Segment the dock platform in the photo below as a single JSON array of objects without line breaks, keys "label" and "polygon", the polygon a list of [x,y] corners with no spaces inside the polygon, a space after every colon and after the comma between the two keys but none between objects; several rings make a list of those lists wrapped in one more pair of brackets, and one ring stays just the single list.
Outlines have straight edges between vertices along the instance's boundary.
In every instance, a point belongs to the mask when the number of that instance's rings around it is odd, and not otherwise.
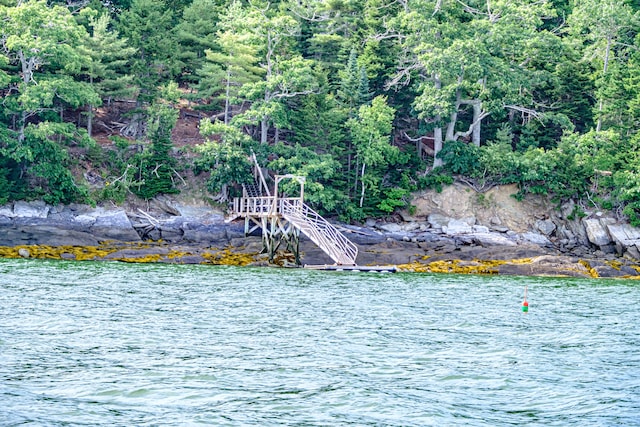
[{"label": "dock platform", "polygon": [[390,273],[395,273],[399,271],[396,265],[372,266],[344,265],[328,264],[322,265],[304,265],[304,268],[316,270],[337,271],[365,272]]}]

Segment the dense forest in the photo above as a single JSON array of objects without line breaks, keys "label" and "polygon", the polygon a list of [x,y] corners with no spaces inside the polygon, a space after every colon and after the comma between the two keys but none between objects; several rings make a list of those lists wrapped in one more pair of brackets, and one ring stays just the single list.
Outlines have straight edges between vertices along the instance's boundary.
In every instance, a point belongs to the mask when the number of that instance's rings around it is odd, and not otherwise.
[{"label": "dense forest", "polygon": [[[307,176],[306,200],[318,210],[352,220],[387,215],[400,208],[411,208],[411,193],[422,188],[437,188],[460,179],[480,192],[496,184],[517,183],[519,198],[531,193],[548,195],[554,200],[576,199],[576,217],[588,206],[610,210],[640,226],[640,2],[613,0],[171,0],[88,1],[0,0],[0,203],[23,199],[43,199],[50,203],[122,203],[130,193],[145,199],[178,192],[182,178],[189,174],[205,178],[213,201],[224,202],[238,193],[239,184],[251,179],[250,152],[273,171]],[[190,144],[180,143],[172,134],[177,122],[187,116],[199,119],[200,141]],[[120,114],[116,123],[99,122],[100,115],[115,108]],[[98,128],[111,127],[107,144],[94,138]]]}]

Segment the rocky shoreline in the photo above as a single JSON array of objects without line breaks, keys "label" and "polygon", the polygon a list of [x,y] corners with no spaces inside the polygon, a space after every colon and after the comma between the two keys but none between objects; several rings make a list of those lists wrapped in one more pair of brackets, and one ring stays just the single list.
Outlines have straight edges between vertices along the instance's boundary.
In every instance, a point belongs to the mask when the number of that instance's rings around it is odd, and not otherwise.
[{"label": "rocky shoreline", "polygon": [[[340,225],[342,232],[359,247],[358,265],[397,265],[400,271],[449,273],[590,277],[640,277],[640,255],[636,256],[640,239],[640,230],[605,217],[584,218],[577,222],[584,231],[575,233],[576,224],[570,226],[552,219],[536,220],[534,229],[519,232],[502,225],[481,225],[475,217],[454,218],[438,212],[397,222],[368,221],[363,227]],[[42,202],[17,202],[0,207],[0,257],[44,258],[74,260],[104,260],[134,262],[155,262],[188,264],[269,265],[266,255],[260,253],[262,246],[260,235],[245,237],[243,221],[226,223],[223,213],[203,205],[185,205],[170,199],[158,198],[146,206],[92,207],[84,205],[50,206]],[[313,265],[333,264],[332,260],[304,236],[300,243],[302,264]],[[281,253],[275,259],[275,265],[294,266],[291,254]],[[563,228],[572,234],[575,241],[560,238]]]}]

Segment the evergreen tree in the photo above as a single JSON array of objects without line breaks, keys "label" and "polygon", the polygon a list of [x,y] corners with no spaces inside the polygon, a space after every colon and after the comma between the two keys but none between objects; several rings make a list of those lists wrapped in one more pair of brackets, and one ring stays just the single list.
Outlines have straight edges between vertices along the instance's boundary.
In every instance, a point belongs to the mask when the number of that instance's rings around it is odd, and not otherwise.
[{"label": "evergreen tree", "polygon": [[364,104],[369,101],[370,96],[369,89],[369,83],[365,67],[358,65],[358,58],[355,49],[352,49],[348,61],[344,70],[340,72],[341,82],[340,89],[337,93],[338,98],[343,102],[348,109],[354,111],[358,109],[360,105]]},{"label": "evergreen tree", "polygon": [[[88,20],[90,35],[84,44],[91,60],[86,71],[90,83],[103,100],[111,101],[113,99],[133,96],[136,91],[133,81],[133,76],[126,73],[125,68],[129,59],[136,52],[135,48],[127,46],[127,40],[120,38],[118,33],[109,29],[111,19],[106,13],[95,17],[93,13]],[[93,105],[89,104],[87,114],[87,131],[91,137],[92,131]]]},{"label": "evergreen tree", "polygon": [[167,8],[163,0],[132,0],[130,8],[121,14],[118,27],[122,35],[128,39],[130,46],[136,49],[136,53],[131,60],[131,72],[134,77],[134,82],[140,90],[139,97],[140,102],[150,102],[157,98],[160,86],[179,73],[180,67],[176,54],[178,50],[174,32],[172,11]]},{"label": "evergreen tree", "polygon": [[206,62],[206,58],[205,54],[207,50],[214,50],[218,48],[216,31],[219,17],[218,4],[213,0],[194,0],[190,5],[185,8],[182,18],[176,28],[176,33],[177,41],[180,47],[177,55],[183,66],[181,79],[194,84],[198,81],[198,74]]},{"label": "evergreen tree", "polygon": [[171,135],[172,131],[176,124],[179,112],[171,105],[163,101],[157,101],[147,109],[148,118],[147,123],[148,128],[147,135],[151,144],[150,148],[138,157],[139,167],[139,175],[138,179],[140,183],[135,190],[136,194],[145,199],[150,199],[159,194],[170,194],[179,193],[174,181],[176,161],[172,154],[173,146]]}]

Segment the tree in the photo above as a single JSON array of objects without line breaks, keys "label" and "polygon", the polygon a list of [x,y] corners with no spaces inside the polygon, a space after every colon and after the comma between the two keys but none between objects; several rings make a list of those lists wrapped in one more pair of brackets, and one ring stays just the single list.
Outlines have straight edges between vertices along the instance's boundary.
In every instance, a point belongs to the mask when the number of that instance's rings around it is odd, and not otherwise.
[{"label": "tree", "polygon": [[[152,146],[138,158],[139,164],[139,185],[135,192],[144,199],[150,199],[159,194],[165,194],[180,193],[175,185],[173,177],[177,172],[175,170],[176,160],[172,155],[173,145],[171,139],[171,133],[176,124],[179,112],[169,103],[164,100],[158,100],[147,109],[148,118],[147,123],[148,128],[147,134]],[[177,89],[176,83],[171,83],[165,88],[165,92]]]},{"label": "tree", "polygon": [[[545,3],[532,0],[517,2],[501,0],[481,2],[476,8],[462,3],[448,2],[418,2],[413,5],[407,3],[406,12],[399,16],[403,32],[405,56],[401,59],[401,70],[390,83],[390,87],[417,79],[417,96],[414,101],[414,106],[420,117],[429,123],[434,132],[435,152],[439,152],[445,140],[456,140],[470,136],[475,145],[480,146],[481,122],[493,112],[512,105],[518,108],[530,93],[526,64],[536,52],[527,47],[545,33],[537,30],[542,24],[542,17],[552,14]],[[463,116],[471,117],[465,120],[466,128],[461,128]],[[436,156],[434,166],[440,166],[441,162]]]},{"label": "tree", "polygon": [[260,142],[266,144],[270,122],[280,116],[279,124],[284,125],[282,117],[283,106],[280,101],[289,98],[312,93],[317,89],[317,81],[314,76],[313,62],[303,58],[299,55],[288,55],[283,47],[285,40],[298,34],[299,27],[296,21],[289,16],[278,14],[270,17],[268,9],[260,11],[254,10],[253,14],[255,25],[255,34],[260,38],[264,52],[264,61],[261,65],[264,71],[264,79],[259,82],[244,84],[239,94],[253,101],[252,108],[242,115],[250,121],[258,121],[260,125]]},{"label": "tree", "polygon": [[177,41],[180,47],[178,54],[179,58],[183,65],[182,78],[189,82],[195,82],[198,80],[197,75],[206,62],[206,50],[215,50],[217,47],[217,36],[216,32],[219,16],[218,6],[214,0],[194,0],[190,5],[186,7],[183,13],[182,18],[176,28],[176,33]]},{"label": "tree", "polygon": [[359,174],[360,188],[360,195],[359,208],[363,207],[366,189],[373,190],[377,188],[382,178],[375,170],[367,174],[367,167],[372,168],[384,166],[395,161],[398,155],[398,148],[389,144],[394,112],[393,108],[387,105],[385,97],[379,96],[374,98],[371,105],[364,105],[360,107],[356,118],[350,119],[347,123],[347,127],[351,132],[353,142],[356,148],[357,157],[361,165],[361,170]]},{"label": "tree", "polygon": [[369,83],[365,67],[358,64],[357,52],[353,48],[344,70],[339,73],[341,78],[340,87],[337,93],[339,99],[351,110],[357,110],[360,105],[368,102],[370,98],[369,87]]},{"label": "tree", "polygon": [[134,83],[140,88],[139,101],[144,102],[151,102],[157,98],[161,86],[179,73],[180,65],[175,54],[178,50],[174,32],[172,11],[168,9],[163,0],[132,0],[131,7],[120,15],[118,28],[121,34],[128,39],[129,45],[137,50],[131,61],[131,72],[134,77]]},{"label": "tree", "polygon": [[[198,145],[194,148],[199,157],[194,161],[197,172],[204,171],[210,173],[207,185],[209,191],[216,195],[213,199],[219,202],[226,202],[229,198],[229,185],[249,183],[253,181],[252,170],[252,165],[249,159],[247,147],[252,139],[235,127],[218,122],[212,122],[207,118],[201,121],[200,127],[201,133],[206,139],[205,143]],[[218,141],[212,139],[213,134],[220,136]]]},{"label": "tree", "polygon": [[[596,79],[606,79],[612,61],[616,60],[616,51],[625,50],[629,43],[626,39],[629,31],[637,32],[638,28],[637,18],[630,6],[616,0],[584,0],[577,2],[568,20],[570,32],[576,37],[578,42],[585,44],[585,57],[590,59],[596,56],[601,63],[600,70],[596,75]],[[598,118],[596,128],[597,132],[602,129],[605,104],[616,99],[605,97],[606,90],[599,90],[597,113]],[[605,82],[601,82],[601,88],[607,87]]]},{"label": "tree", "polygon": [[58,6],[49,7],[44,0],[34,1],[21,2],[15,7],[0,7],[0,19],[2,23],[0,41],[9,61],[10,65],[16,65],[20,71],[20,80],[12,79],[8,90],[9,96],[5,101],[5,106],[12,114],[17,115],[17,129],[19,142],[24,142],[28,119],[53,109],[61,111],[64,104],[74,107],[90,104],[96,105],[101,101],[91,86],[76,79],[81,69],[90,63],[90,58],[81,47],[87,36],[83,28],[78,25],[68,9]]},{"label": "tree", "polygon": [[[124,69],[129,59],[136,52],[135,48],[127,46],[127,40],[120,38],[117,31],[109,30],[111,20],[106,13],[97,16],[91,11],[88,22],[90,34],[85,43],[86,50],[91,59],[86,70],[90,85],[98,92],[102,100],[131,96],[137,91],[133,83],[133,76],[126,73]],[[89,104],[87,110],[87,130],[90,137],[92,134],[92,121],[94,113],[94,105]]]},{"label": "tree", "polygon": [[246,25],[254,19],[238,1],[234,1],[230,6],[227,12],[222,16],[216,38],[217,38],[216,49],[206,49],[206,61],[199,73],[201,77],[199,87],[200,96],[211,96],[217,94],[224,100],[224,123],[229,124],[231,105],[239,101],[239,91],[243,85],[259,81],[264,73],[258,63],[260,59],[259,54],[260,45],[257,36]]}]

